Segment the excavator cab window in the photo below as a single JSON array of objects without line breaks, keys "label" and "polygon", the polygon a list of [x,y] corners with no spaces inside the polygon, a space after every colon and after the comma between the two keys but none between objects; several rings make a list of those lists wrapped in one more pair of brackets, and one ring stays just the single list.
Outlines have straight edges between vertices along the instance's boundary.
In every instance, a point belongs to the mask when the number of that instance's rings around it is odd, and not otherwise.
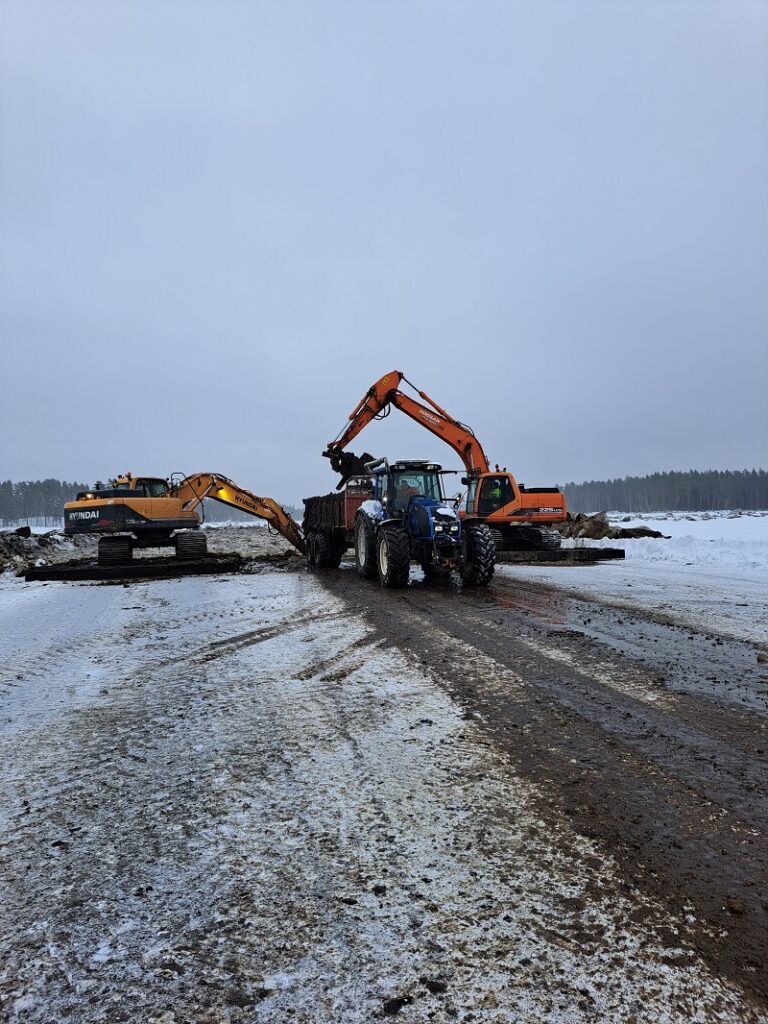
[{"label": "excavator cab window", "polygon": [[134,482],[135,489],[142,491],[145,497],[164,497],[167,492],[167,486],[165,481],[156,479],[141,479]]},{"label": "excavator cab window", "polygon": [[475,513],[475,505],[477,493],[477,480],[473,478],[468,479],[464,478],[461,482],[467,485],[466,506],[466,510],[467,514],[472,515]]},{"label": "excavator cab window", "polygon": [[481,516],[487,516],[503,506],[509,504],[515,499],[508,476],[502,475],[491,475],[484,478],[481,483],[478,501],[477,514]]}]

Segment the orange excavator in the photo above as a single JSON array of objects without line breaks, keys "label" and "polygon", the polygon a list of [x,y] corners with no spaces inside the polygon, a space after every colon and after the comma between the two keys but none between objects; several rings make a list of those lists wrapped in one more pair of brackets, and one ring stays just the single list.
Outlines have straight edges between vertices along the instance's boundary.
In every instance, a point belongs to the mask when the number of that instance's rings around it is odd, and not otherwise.
[{"label": "orange excavator", "polygon": [[[381,378],[369,389],[348,417],[348,423],[322,454],[330,459],[333,469],[342,475],[340,486],[352,476],[365,474],[365,463],[371,456],[358,457],[344,450],[367,424],[388,415],[393,405],[447,443],[461,458],[467,473],[462,482],[467,488],[466,503],[459,515],[481,518],[495,533],[497,550],[530,550],[552,549],[560,546],[560,534],[547,526],[567,518],[564,494],[556,487],[531,489],[519,484],[511,473],[497,465],[492,469],[480,442],[470,428],[453,417],[424,392],[418,389],[399,371],[392,371]],[[422,402],[401,390],[403,381],[414,389]]]},{"label": "orange excavator", "polygon": [[200,473],[185,477],[174,473],[170,479],[145,476],[135,477],[128,473],[112,480],[109,487],[80,492],[75,500],[64,505],[65,534],[94,533],[99,535],[98,564],[114,565],[131,559],[134,548],[175,547],[178,559],[202,558],[207,552],[207,540],[204,532],[197,532],[202,522],[197,510],[205,498],[211,498],[264,520],[281,534],[301,552],[305,552],[302,530],[289,513],[271,498],[257,496],[218,473]]}]

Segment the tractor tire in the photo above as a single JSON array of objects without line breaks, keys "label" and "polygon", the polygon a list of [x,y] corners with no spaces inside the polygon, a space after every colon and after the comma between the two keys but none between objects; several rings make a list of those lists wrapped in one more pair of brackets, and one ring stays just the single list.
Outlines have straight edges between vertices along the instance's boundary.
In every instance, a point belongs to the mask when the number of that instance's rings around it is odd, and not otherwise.
[{"label": "tractor tire", "polygon": [[184,560],[191,560],[207,556],[207,538],[205,533],[196,531],[194,532],[185,532],[177,534],[175,538],[176,544],[176,558]]},{"label": "tractor tire", "polygon": [[465,585],[476,586],[486,586],[492,578],[495,570],[495,563],[496,551],[492,533],[487,526],[480,524],[472,524],[464,528],[463,549],[464,559],[460,571],[461,577]]},{"label": "tractor tire", "polygon": [[363,512],[356,517],[355,528],[355,559],[357,575],[362,578],[375,579],[377,575],[377,550],[375,525]]},{"label": "tractor tire", "polygon": [[127,536],[112,536],[99,538],[97,559],[99,565],[118,565],[132,561],[133,543],[132,538]]},{"label": "tractor tire", "polygon": [[341,561],[342,551],[335,538],[325,533],[320,532],[315,535],[314,552],[315,550],[315,563],[318,568],[331,568],[335,569],[339,567]]},{"label": "tractor tire", "polygon": [[408,584],[411,557],[408,533],[402,527],[385,527],[379,531],[377,542],[377,554],[376,561],[379,583],[384,587],[390,589],[404,588]]}]

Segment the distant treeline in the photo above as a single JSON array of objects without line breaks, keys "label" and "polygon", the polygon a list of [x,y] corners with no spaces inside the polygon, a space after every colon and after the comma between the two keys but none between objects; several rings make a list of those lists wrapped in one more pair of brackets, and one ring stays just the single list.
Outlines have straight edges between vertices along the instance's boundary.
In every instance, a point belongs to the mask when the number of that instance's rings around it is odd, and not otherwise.
[{"label": "distant treeline", "polygon": [[612,510],[631,512],[676,511],[702,511],[712,509],[768,509],[768,470],[746,470],[734,471],[711,470],[655,473],[648,476],[567,484],[563,487],[569,511],[593,512]]},{"label": "distant treeline", "polygon": [[[649,476],[566,484],[563,488],[570,511],[596,512],[603,510],[634,512],[722,509],[768,509],[768,471],[752,469],[736,471],[697,471],[656,473]],[[90,486],[84,483],[48,479],[40,481],[0,481],[0,525],[6,526],[22,521],[33,521],[39,525],[57,525],[63,520],[63,504]],[[253,517],[215,501],[205,500],[205,520],[215,522],[234,520],[250,521]],[[301,519],[302,511],[286,504],[286,509],[297,518]]]},{"label": "distant treeline", "polygon": [[13,482],[9,480],[0,481],[0,524],[7,525],[23,520],[34,520],[40,525],[56,525],[63,520],[63,506],[65,502],[73,499],[79,491],[87,490],[88,484],[62,481],[55,479],[47,479],[40,481],[29,481]]},{"label": "distant treeline", "polygon": [[[63,520],[63,507],[65,502],[74,499],[78,492],[88,490],[89,484],[61,481],[54,478],[40,481],[0,481],[0,526],[7,526],[29,521],[38,526],[59,526]],[[206,521],[219,522],[231,520],[254,521],[252,516],[213,500],[206,500],[204,514]],[[302,513],[290,506],[285,506],[290,513],[300,518]]]}]

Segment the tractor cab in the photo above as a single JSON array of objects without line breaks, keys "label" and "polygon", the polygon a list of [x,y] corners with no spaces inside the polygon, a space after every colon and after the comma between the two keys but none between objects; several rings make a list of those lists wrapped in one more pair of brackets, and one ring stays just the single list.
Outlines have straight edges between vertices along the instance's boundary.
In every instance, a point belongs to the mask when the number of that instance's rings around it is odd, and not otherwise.
[{"label": "tractor cab", "polygon": [[461,536],[460,522],[454,509],[446,503],[443,493],[440,465],[422,461],[399,461],[390,465],[385,462],[374,470],[376,496],[381,503],[383,514],[387,521],[400,520],[408,532],[412,545],[423,543],[431,546],[437,544],[442,555],[454,559]]},{"label": "tractor cab", "polygon": [[444,500],[442,490],[439,465],[420,462],[399,462],[392,466],[387,478],[386,502],[390,511],[401,512],[406,510],[412,498],[423,498],[429,501],[440,502]]}]

